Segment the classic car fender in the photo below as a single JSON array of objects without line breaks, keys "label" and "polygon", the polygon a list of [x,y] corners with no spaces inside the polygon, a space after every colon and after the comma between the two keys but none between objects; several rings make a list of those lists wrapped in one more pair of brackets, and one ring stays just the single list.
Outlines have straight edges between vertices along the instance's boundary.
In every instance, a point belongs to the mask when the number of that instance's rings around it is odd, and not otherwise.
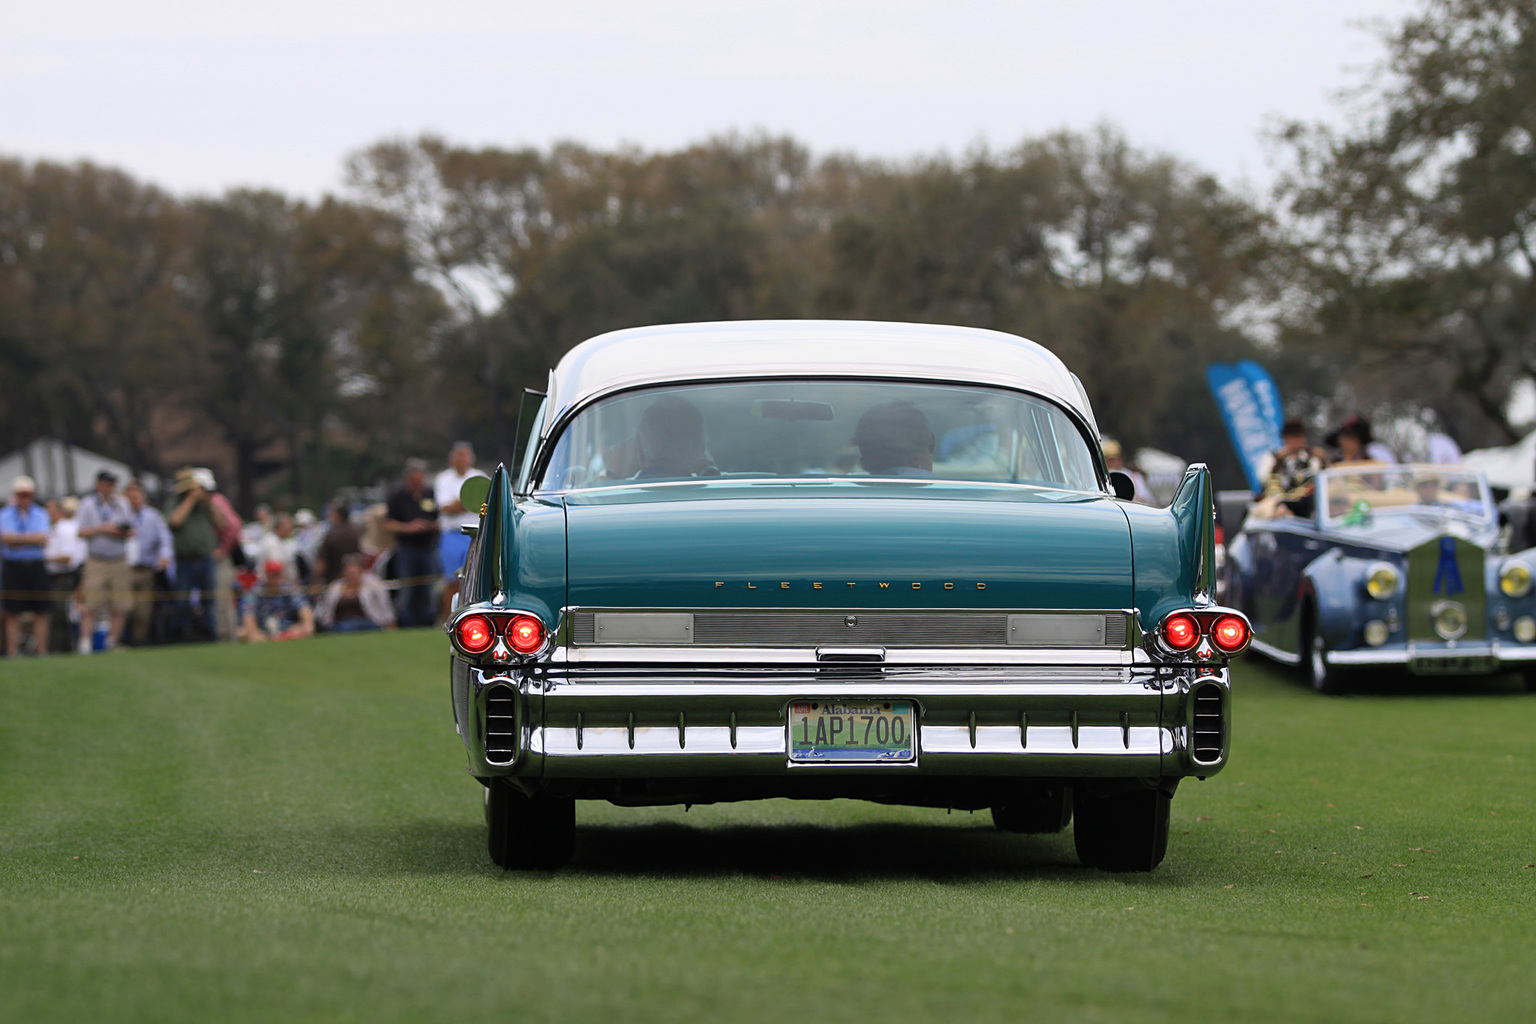
[{"label": "classic car fender", "polygon": [[1151,632],[1168,612],[1211,600],[1214,596],[1215,532],[1213,493],[1209,469],[1203,464],[1194,464],[1188,468],[1169,508],[1159,509],[1132,503],[1121,503],[1131,527],[1134,575],[1134,601],[1143,631]]},{"label": "classic car fender", "polygon": [[563,606],[566,586],[565,521],[563,506],[534,499],[519,502],[513,497],[511,476],[505,467],[499,465],[492,477],[481,525],[466,559],[459,604],[461,610],[480,605],[521,610],[537,616],[551,632],[558,626],[559,609]]},{"label": "classic car fender", "polygon": [[1302,616],[1307,616],[1306,606],[1310,603],[1313,624],[1328,650],[1349,649],[1360,645],[1360,627],[1366,619],[1386,616],[1386,608],[1391,603],[1401,601],[1397,593],[1387,601],[1375,601],[1364,591],[1364,582],[1370,567],[1384,560],[1390,562],[1403,572],[1399,559],[1367,558],[1346,556],[1335,549],[1309,563],[1302,572],[1303,604]]}]

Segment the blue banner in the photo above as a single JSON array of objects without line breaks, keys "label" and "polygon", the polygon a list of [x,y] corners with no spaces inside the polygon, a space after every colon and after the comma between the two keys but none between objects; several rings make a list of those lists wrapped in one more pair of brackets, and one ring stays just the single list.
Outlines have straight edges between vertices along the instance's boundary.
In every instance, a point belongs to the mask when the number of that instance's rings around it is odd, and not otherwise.
[{"label": "blue banner", "polygon": [[1251,488],[1257,492],[1262,483],[1259,473],[1264,457],[1280,447],[1281,407],[1278,392],[1267,372],[1256,363],[1245,361],[1235,366],[1217,363],[1209,365],[1206,372],[1208,384],[1220,411]]},{"label": "blue banner", "polygon": [[1283,410],[1278,390],[1269,373],[1259,364],[1250,360],[1244,360],[1236,363],[1236,369],[1249,383],[1266,421],[1269,425],[1271,438],[1268,447],[1271,451],[1278,449],[1281,443],[1280,433],[1283,422]]}]

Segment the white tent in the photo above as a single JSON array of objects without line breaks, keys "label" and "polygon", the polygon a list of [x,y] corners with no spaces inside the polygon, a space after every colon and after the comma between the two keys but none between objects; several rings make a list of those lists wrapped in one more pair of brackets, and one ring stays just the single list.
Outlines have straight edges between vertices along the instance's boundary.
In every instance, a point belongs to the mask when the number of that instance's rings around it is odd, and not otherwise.
[{"label": "white tent", "polygon": [[[39,498],[45,499],[67,494],[83,494],[93,489],[96,476],[102,470],[112,471],[122,483],[134,474],[126,464],[53,438],[41,438],[21,449],[0,458],[0,489],[8,498],[12,479],[19,475],[26,475],[35,479]],[[151,492],[158,491],[159,479],[152,474],[140,474],[146,486]]]},{"label": "white tent", "polygon": [[1536,430],[1509,447],[1479,449],[1464,454],[1463,461],[1464,466],[1485,471],[1491,485],[1516,490],[1528,490],[1532,488],[1536,472]]}]

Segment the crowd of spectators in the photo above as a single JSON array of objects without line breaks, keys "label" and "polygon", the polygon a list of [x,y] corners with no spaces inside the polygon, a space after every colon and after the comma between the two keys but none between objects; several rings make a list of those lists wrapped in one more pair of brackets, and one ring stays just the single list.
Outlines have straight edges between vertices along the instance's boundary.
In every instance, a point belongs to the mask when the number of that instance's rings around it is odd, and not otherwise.
[{"label": "crowd of spectators", "polygon": [[0,511],[0,613],[5,657],[54,652],[102,653],[126,646],[220,640],[254,642],[301,639],[320,631],[352,632],[432,625],[446,616],[470,540],[458,527],[478,521],[478,509],[467,511],[459,501],[459,489],[467,478],[479,475],[472,446],[459,441],[448,454],[449,465],[429,481],[424,460],[408,460],[402,478],[381,503],[330,502],[324,523],[306,508],[290,513],[258,505],[250,521],[243,520],[207,468],[188,467],[178,471],[158,508],[139,479],[121,483],[112,471],[99,472],[91,493],[39,499],[34,480],[17,476]]}]

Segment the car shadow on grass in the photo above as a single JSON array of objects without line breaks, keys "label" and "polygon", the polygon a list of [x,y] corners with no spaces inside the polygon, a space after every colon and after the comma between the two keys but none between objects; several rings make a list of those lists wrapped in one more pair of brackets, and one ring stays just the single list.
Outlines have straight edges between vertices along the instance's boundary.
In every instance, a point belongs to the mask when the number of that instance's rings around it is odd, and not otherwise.
[{"label": "car shadow on grass", "polygon": [[952,880],[994,876],[1056,876],[1081,873],[1069,833],[1046,836],[1008,835],[986,827],[873,824],[839,826],[793,825],[743,825],[696,827],[673,823],[578,826],[572,869],[594,874],[712,876],[743,873],[839,880],[854,878],[918,878]]},{"label": "car shadow on grass", "polygon": [[1517,674],[1468,677],[1444,676],[1418,676],[1400,670],[1354,672],[1342,677],[1343,695],[1397,698],[1498,696],[1525,695],[1523,678]]}]

